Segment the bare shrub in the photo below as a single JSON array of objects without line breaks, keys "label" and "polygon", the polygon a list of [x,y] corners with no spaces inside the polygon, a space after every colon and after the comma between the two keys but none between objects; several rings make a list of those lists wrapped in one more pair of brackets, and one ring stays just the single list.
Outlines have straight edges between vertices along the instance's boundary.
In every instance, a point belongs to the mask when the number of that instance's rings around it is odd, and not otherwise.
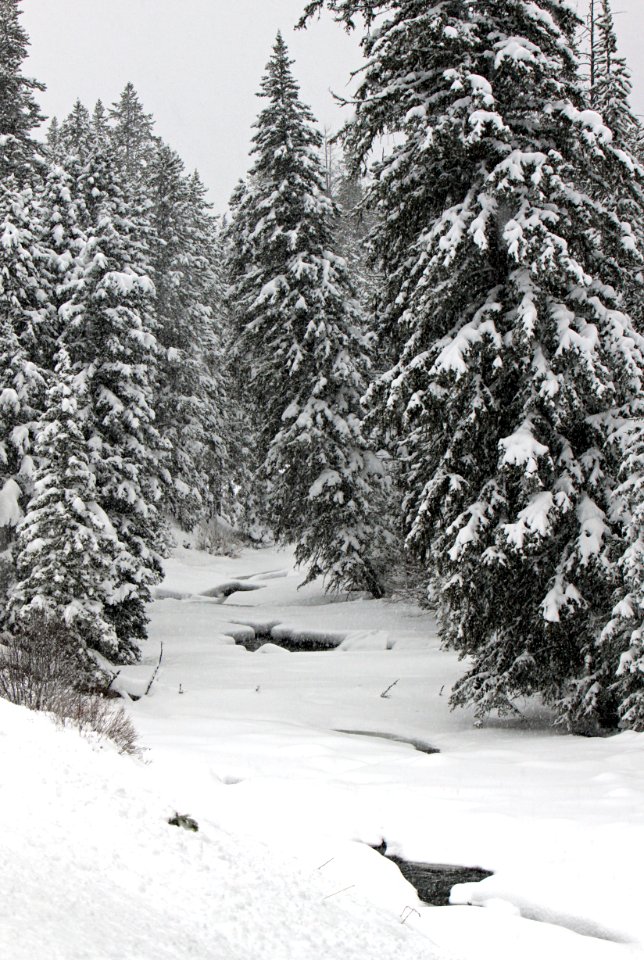
[{"label": "bare shrub", "polygon": [[54,711],[59,699],[69,695],[70,691],[78,689],[87,681],[86,666],[64,623],[40,613],[34,613],[19,626],[13,634],[5,636],[0,653],[0,695],[11,702],[36,710]]},{"label": "bare shrub", "polygon": [[239,535],[228,525],[218,519],[212,519],[200,525],[196,532],[195,547],[213,555],[234,558],[239,556],[241,547],[244,546],[243,538]]},{"label": "bare shrub", "polygon": [[47,712],[63,725],[70,725],[82,732],[91,731],[99,737],[113,741],[120,753],[136,753],[136,733],[132,723],[122,708],[116,708],[96,692],[99,686],[100,673],[81,643],[64,621],[52,618],[43,613],[34,613],[21,624],[13,634],[5,636],[0,647],[0,697],[33,710]]},{"label": "bare shrub", "polygon": [[137,734],[132,722],[122,707],[115,708],[112,701],[106,700],[95,694],[70,693],[69,697],[59,705],[59,709],[54,711],[55,719],[63,726],[71,725],[82,733],[93,733],[100,739],[107,739],[114,743],[120,753],[137,754]]}]

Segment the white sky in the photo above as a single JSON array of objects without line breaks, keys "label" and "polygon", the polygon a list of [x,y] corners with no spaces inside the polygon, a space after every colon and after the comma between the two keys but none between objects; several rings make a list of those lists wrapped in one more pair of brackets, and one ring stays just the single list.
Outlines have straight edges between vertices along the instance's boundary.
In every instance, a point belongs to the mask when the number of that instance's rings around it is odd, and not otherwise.
[{"label": "white sky", "polygon": [[[304,0],[23,0],[23,21],[31,39],[31,56],[25,70],[49,86],[39,100],[46,115],[65,117],[78,95],[90,108],[99,96],[107,105],[116,99],[127,81],[133,82],[147,110],[155,115],[157,132],[180,154],[189,169],[197,167],[209,188],[217,211],[222,211],[236,182],[247,168],[251,125],[262,105],[255,95],[279,27],[296,62],[294,69],[304,100],[311,106],[321,125],[336,130],[345,117],[329,92],[344,93],[350,72],[361,64],[356,37],[349,36],[327,16],[312,23],[306,31],[294,32],[292,28],[304,6]],[[644,36],[644,0],[614,0],[623,53],[627,56],[635,79],[634,108],[644,116],[644,60],[641,55]],[[588,0],[577,0],[582,9]]]}]

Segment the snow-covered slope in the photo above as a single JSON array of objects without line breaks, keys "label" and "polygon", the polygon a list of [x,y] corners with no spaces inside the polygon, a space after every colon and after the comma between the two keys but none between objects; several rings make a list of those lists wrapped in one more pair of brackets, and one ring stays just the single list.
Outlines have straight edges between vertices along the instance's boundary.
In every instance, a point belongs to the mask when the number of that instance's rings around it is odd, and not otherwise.
[{"label": "snow-covered slope", "polygon": [[193,957],[203,960],[321,960],[325,958],[425,960],[438,956],[426,938],[366,903],[328,897],[328,885],[319,871],[303,871],[297,864],[254,841],[230,835],[199,814],[200,831],[194,834],[167,824],[175,810],[171,796],[161,796],[146,764],[84,741],[75,731],[57,729],[48,719],[0,700],[0,807],[3,825],[0,835],[0,956],[5,960],[178,960]]}]

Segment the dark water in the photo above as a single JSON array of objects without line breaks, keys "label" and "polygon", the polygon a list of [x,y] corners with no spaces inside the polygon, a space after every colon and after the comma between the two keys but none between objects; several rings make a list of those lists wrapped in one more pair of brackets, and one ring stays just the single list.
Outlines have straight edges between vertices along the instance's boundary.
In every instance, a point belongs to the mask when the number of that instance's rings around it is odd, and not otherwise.
[{"label": "dark water", "polygon": [[280,634],[276,637],[269,633],[256,633],[253,638],[236,638],[236,644],[244,646],[249,652],[255,652],[266,643],[270,643],[292,652],[318,652],[327,651],[337,648],[344,638],[330,635],[308,635],[300,633],[295,637],[284,636]]},{"label": "dark water", "polygon": [[458,865],[437,864],[409,861],[386,853],[386,845],[384,841],[380,846],[373,848],[396,864],[405,878],[416,888],[419,897],[423,902],[437,906],[448,906],[451,889],[457,884],[468,882],[478,882],[492,875],[492,872],[478,867],[466,867]]},{"label": "dark water", "polygon": [[402,743],[410,745],[420,752],[430,755],[440,753],[439,749],[434,747],[427,742],[414,738],[407,738],[401,735],[372,731],[339,729],[334,732],[357,736],[362,736]]}]

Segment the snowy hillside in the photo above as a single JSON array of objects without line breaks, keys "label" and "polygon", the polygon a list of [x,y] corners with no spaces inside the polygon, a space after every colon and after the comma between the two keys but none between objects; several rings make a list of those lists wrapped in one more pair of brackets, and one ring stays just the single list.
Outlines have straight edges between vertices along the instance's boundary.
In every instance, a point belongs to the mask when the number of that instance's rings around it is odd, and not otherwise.
[{"label": "snowy hillside", "polygon": [[7,960],[176,960],[193,956],[205,960],[302,957],[392,958],[429,958],[437,956],[426,939],[381,910],[350,900],[326,900],[328,887],[319,871],[306,869],[255,841],[231,835],[215,825],[217,810],[200,808],[198,834],[168,825],[167,820],[175,813],[173,793],[160,794],[148,766],[83,741],[76,732],[56,729],[47,718],[0,701],[1,780],[0,785],[2,816],[0,887],[0,955]]}]

